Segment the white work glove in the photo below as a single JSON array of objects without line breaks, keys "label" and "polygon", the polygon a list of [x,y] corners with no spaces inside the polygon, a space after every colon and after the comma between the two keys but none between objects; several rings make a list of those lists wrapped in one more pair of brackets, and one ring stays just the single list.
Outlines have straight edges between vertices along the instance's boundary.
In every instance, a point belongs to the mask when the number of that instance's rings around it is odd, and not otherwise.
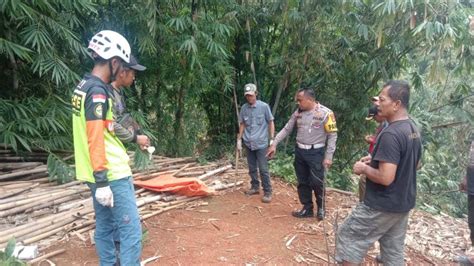
[{"label": "white work glove", "polygon": [[155,147],[154,146],[150,146],[146,148],[146,149],[149,154],[149,159],[152,160],[152,154],[154,153],[155,149]]},{"label": "white work glove", "polygon": [[241,138],[237,140],[237,147],[238,151],[242,151],[242,139]]},{"label": "white work glove", "polygon": [[110,186],[105,186],[107,187],[101,187],[96,189],[95,196],[97,202],[105,207],[113,207],[113,194],[111,188],[110,190]]}]

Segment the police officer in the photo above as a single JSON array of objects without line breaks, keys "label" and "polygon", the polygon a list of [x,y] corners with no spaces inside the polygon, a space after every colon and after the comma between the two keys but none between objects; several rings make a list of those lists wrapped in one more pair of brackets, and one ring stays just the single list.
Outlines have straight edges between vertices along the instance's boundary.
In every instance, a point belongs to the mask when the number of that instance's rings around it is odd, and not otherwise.
[{"label": "police officer", "polygon": [[303,207],[300,211],[291,212],[293,216],[299,218],[311,217],[314,216],[313,210],[312,191],[314,190],[318,207],[317,216],[320,220],[324,219],[325,212],[324,207],[324,172],[329,169],[332,164],[332,159],[336,148],[337,132],[336,121],[333,112],[329,109],[316,101],[314,91],[309,88],[301,88],[296,95],[296,100],[299,108],[292,115],[290,119],[282,130],[277,135],[268,150],[267,156],[271,158],[276,151],[276,147],[284,138],[290,134],[296,125],[297,131],[294,166],[298,181],[298,195]]}]

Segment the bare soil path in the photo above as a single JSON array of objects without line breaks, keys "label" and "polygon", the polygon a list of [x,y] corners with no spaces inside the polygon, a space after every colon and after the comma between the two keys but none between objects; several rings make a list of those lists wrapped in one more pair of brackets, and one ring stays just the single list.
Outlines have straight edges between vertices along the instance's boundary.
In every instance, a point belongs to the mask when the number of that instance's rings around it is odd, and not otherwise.
[{"label": "bare soil path", "polygon": [[[243,192],[246,187],[229,191],[224,194],[206,198],[202,201],[190,203],[187,208],[170,211],[146,220],[143,225],[148,231],[145,237],[142,259],[158,255],[162,257],[147,265],[250,265],[263,264],[267,265],[312,264],[327,264],[326,242],[324,236],[324,227],[328,236],[328,244],[331,255],[334,251],[334,231],[356,202],[355,196],[349,196],[335,192],[328,192],[327,197],[328,207],[326,223],[320,222],[314,218],[298,219],[291,216],[290,211],[300,208],[295,188],[275,178],[273,201],[269,204],[261,203],[261,195],[245,196]],[[73,236],[68,240],[49,249],[66,248],[66,252],[51,259],[57,265],[98,265],[98,259],[93,245],[89,241],[85,242]],[[423,256],[407,251],[408,264],[417,265],[430,263]],[[366,259],[371,263],[377,251],[371,251]]]}]

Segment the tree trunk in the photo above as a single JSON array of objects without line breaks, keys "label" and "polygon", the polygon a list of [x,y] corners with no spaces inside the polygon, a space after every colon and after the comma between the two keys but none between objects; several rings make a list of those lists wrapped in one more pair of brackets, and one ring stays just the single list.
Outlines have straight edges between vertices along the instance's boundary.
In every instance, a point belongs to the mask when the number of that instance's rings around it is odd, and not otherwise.
[{"label": "tree trunk", "polygon": [[274,116],[275,115],[279,104],[282,92],[288,87],[289,79],[290,79],[291,69],[289,65],[287,63],[285,72],[283,76],[283,80],[281,82],[279,87],[275,98],[275,102],[272,108],[272,112]]},{"label": "tree trunk", "polygon": [[[174,134],[175,140],[175,144],[180,143],[182,140],[183,134],[184,136],[183,131],[182,122],[184,114],[184,105],[185,91],[184,84],[181,84],[181,85],[178,91],[177,98],[177,105],[175,113]],[[174,145],[174,155],[179,156],[180,152],[178,146],[180,145]]]}]

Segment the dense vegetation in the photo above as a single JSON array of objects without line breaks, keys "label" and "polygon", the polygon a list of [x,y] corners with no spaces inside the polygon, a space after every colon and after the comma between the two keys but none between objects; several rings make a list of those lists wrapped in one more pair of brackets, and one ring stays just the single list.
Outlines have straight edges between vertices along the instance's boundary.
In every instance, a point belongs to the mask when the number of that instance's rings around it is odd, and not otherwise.
[{"label": "dense vegetation", "polygon": [[[270,1],[240,0],[120,0],[0,0],[0,85],[0,142],[9,144],[19,151],[40,148],[50,151],[72,148],[69,103],[69,98],[76,82],[92,66],[85,47],[91,35],[102,29],[112,29],[121,33],[131,42],[133,51],[148,70],[139,76],[135,89],[127,89],[128,105],[134,116],[147,130],[161,154],[176,156],[199,155],[202,160],[232,156],[237,128],[237,109],[244,101],[242,88],[245,83],[254,82],[258,85],[261,99],[269,103],[275,116],[277,130],[281,128],[295,108],[293,97],[299,86],[314,87],[319,101],[336,112],[339,131],[338,146],[333,167],[328,176],[331,185],[351,190],[350,172],[353,162],[366,152],[363,136],[373,131],[376,125],[364,121],[370,97],[377,94],[385,80],[398,78],[409,80],[413,86],[410,113],[424,131],[424,166],[419,175],[419,206],[426,209],[460,215],[466,211],[465,197],[456,191],[458,180],[464,175],[473,120],[473,90],[472,85],[473,37],[468,28],[468,15],[474,13],[472,1],[438,0],[365,0],[345,1],[274,0]],[[290,178],[293,174],[291,160],[293,137],[279,149],[279,157],[271,163],[274,173]]]}]

